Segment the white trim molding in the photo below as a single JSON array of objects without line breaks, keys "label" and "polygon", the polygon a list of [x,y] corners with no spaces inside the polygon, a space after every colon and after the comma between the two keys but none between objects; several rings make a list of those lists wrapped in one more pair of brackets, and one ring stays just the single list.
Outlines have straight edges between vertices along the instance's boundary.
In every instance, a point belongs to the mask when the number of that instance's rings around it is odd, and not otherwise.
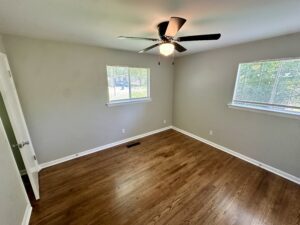
[{"label": "white trim molding", "polygon": [[229,103],[228,106],[228,107],[232,109],[236,109],[246,111],[261,113],[271,115],[283,117],[289,118],[296,119],[300,120],[300,113],[298,112],[289,112],[272,109],[272,110],[261,107],[257,107],[248,105],[237,104],[233,103]]},{"label": "white trim molding", "polygon": [[23,217],[22,224],[20,225],[29,225],[31,215],[32,211],[32,208],[30,204],[28,204],[25,210],[25,212]]},{"label": "white trim molding", "polygon": [[225,147],[215,143],[191,133],[174,126],[168,126],[163,128],[162,128],[145,133],[115,142],[98,147],[88,150],[83,151],[78,153],[61,158],[48,162],[40,164],[40,168],[42,169],[62,163],[67,161],[87,155],[107,149],[126,143],[132,141],[148,136],[161,132],[166,130],[173,129],[179,132],[211,146],[250,163],[282,177],[298,184],[300,184],[300,178],[295,176],[273,167],[244,155]]},{"label": "white trim molding", "polygon": [[142,134],[128,138],[115,142],[101,146],[88,150],[87,150],[71,155],[61,158],[48,162],[47,162],[40,164],[40,169],[42,169],[55,165],[71,160],[77,158],[87,155],[97,152],[114,147],[125,143],[129,142],[148,136],[167,130],[172,129],[172,126],[169,126],[155,130]]},{"label": "white trim molding", "polygon": [[186,131],[174,126],[171,128],[181,133],[186,135],[199,141],[207,144],[215,148],[225,152],[238,158],[257,166],[277,175],[289,180],[295,183],[300,184],[300,178],[290,174],[278,169],[256,160],[244,155],[225,147],[198,136],[187,131]]},{"label": "white trim molding", "polygon": [[153,100],[150,98],[141,98],[137,99],[128,99],[126,100],[112,101],[105,104],[109,107],[118,106],[120,106],[133,104],[140,103],[145,103],[150,102]]}]

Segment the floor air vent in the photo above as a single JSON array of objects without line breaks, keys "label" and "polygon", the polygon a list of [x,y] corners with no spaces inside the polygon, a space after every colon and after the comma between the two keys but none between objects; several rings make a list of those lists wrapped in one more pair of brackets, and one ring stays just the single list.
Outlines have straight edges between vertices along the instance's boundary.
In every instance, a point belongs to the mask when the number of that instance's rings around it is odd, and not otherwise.
[{"label": "floor air vent", "polygon": [[132,142],[126,145],[128,149],[129,148],[136,146],[141,144],[140,143],[139,141],[138,141],[134,142]]}]

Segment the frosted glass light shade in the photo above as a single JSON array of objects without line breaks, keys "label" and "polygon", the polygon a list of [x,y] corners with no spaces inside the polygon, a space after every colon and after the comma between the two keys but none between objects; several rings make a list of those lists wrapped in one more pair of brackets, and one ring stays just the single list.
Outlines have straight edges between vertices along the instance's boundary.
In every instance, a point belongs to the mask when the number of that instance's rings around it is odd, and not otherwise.
[{"label": "frosted glass light shade", "polygon": [[161,54],[165,56],[167,56],[171,55],[174,51],[174,45],[170,43],[164,43],[160,45],[159,48]]}]

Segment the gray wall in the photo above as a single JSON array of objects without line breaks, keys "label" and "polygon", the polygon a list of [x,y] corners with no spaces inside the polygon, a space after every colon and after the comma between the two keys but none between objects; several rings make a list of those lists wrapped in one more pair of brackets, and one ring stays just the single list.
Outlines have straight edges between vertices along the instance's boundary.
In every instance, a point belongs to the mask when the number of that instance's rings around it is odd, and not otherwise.
[{"label": "gray wall", "polygon": [[[300,120],[287,118],[247,111],[242,111],[234,109],[230,109],[226,106],[232,99],[238,64],[243,62],[274,58],[291,57],[300,57],[300,33],[291,35],[224,48],[178,58],[176,61],[174,87],[174,110],[173,121],[175,126],[190,132],[240,153],[260,161],[294,175],[300,178]],[[214,134],[210,137],[209,130],[213,130]]]},{"label": "gray wall", "polygon": [[[173,124],[178,127],[245,155],[258,160],[299,177],[300,173],[300,167],[298,161],[300,157],[300,124],[299,120],[228,108],[227,103],[231,102],[238,64],[242,62],[273,58],[292,57],[300,57],[300,34],[286,36],[218,49],[184,57],[177,58],[175,68],[166,60],[158,67],[156,56],[146,55],[89,46],[31,39],[5,35],[3,39],[22,104],[39,161],[45,162],[159,128],[172,124],[172,103],[174,103],[173,112]],[[107,99],[105,64],[114,65],[145,66],[151,68],[151,93],[153,102],[113,107],[105,106]],[[122,128],[128,129],[125,134],[120,133]],[[174,92],[173,88],[173,72],[175,73]],[[214,134],[210,137],[209,130],[213,130]],[[164,119],[168,120],[166,125],[162,123]]]},{"label": "gray wall", "polygon": [[18,173],[17,167],[12,154],[1,120],[0,121],[0,175],[1,184],[0,187],[0,223],[4,225],[21,225],[22,221],[26,208],[29,203],[19,174]]},{"label": "gray wall", "polygon": [[[39,163],[46,162],[136,135],[167,126],[172,124],[173,69],[171,62],[165,60],[158,66],[158,56],[146,55],[129,52],[82,45],[32,39],[3,35],[3,40],[25,116]],[[110,107],[106,107],[107,96],[106,65],[123,65],[143,67],[149,67],[151,71],[151,94],[152,102]],[[121,133],[122,128],[126,128],[126,134]],[[163,124],[163,119],[167,119],[167,124]]]},{"label": "gray wall", "polygon": [[5,53],[5,50],[4,45],[2,39],[2,35],[0,35],[0,52]]}]

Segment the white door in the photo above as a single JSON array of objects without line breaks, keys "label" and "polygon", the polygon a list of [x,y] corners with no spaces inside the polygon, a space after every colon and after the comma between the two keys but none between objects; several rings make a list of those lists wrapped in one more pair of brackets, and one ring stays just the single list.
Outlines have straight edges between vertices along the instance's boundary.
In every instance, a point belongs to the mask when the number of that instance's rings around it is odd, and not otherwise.
[{"label": "white door", "polygon": [[17,141],[24,163],[31,185],[35,195],[35,199],[39,199],[39,179],[38,175],[39,169],[39,165],[37,161],[31,140],[19,100],[15,86],[6,55],[0,52],[0,89],[10,120]]}]

